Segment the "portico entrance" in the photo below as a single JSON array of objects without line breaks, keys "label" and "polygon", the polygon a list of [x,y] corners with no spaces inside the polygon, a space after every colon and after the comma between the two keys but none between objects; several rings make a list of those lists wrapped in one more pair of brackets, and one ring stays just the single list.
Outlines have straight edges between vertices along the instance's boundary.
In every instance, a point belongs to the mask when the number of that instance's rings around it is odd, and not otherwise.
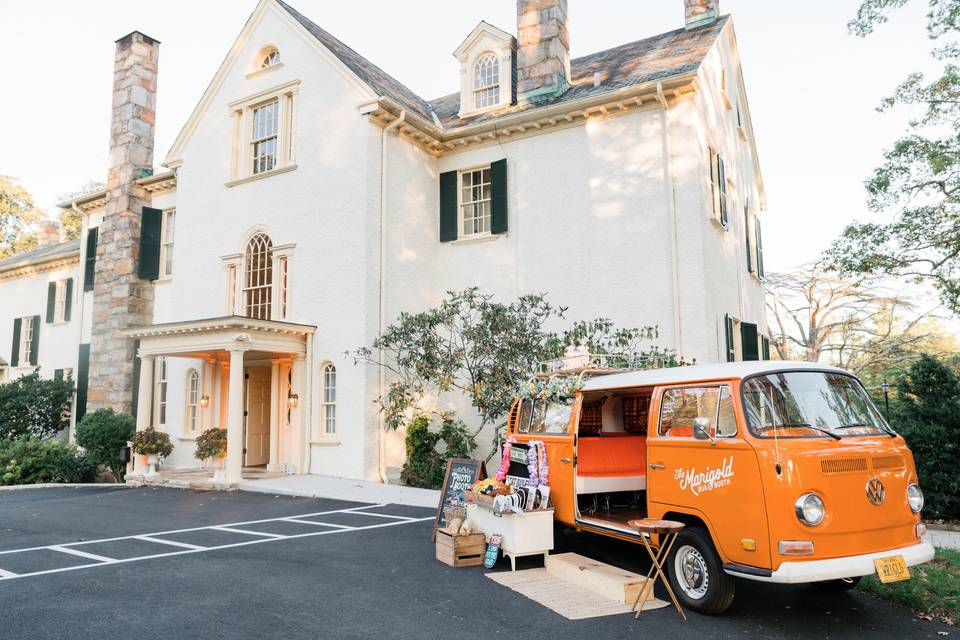
[{"label": "portico entrance", "polygon": [[[126,335],[139,341],[140,374],[138,383],[137,430],[153,426],[179,440],[175,447],[188,450],[176,452],[179,467],[198,466],[199,462],[192,459],[192,440],[205,430],[215,427],[227,429],[226,482],[231,485],[240,482],[243,467],[265,467],[269,471],[306,469],[307,425],[311,408],[312,382],[307,362],[311,360],[314,326],[230,316],[222,318],[155,325],[126,331]],[[154,379],[155,358],[188,358],[193,371],[199,370],[201,406],[198,429],[190,433],[179,433],[169,424],[155,424],[157,412],[152,409],[158,401],[166,402],[166,398],[156,399]]]}]

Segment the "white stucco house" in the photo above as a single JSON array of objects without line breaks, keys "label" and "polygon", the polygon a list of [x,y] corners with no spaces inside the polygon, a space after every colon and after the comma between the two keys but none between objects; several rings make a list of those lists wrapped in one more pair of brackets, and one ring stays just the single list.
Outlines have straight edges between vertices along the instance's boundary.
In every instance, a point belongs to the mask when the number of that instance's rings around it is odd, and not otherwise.
[{"label": "white stucco house", "polygon": [[343,353],[369,343],[401,311],[419,311],[439,301],[445,292],[476,285],[504,300],[543,291],[573,318],[609,317],[622,326],[659,325],[661,345],[700,362],[764,358],[767,351],[760,218],[766,203],[734,28],[715,0],[677,0],[678,29],[570,60],[566,0],[518,0],[516,34],[482,22],[451,48],[461,67],[450,95],[425,100],[281,0],[260,0],[175,142],[154,170],[153,138],[159,41],[136,31],[117,41],[108,188],[61,204],[83,212],[82,238],[0,261],[0,376],[13,377],[39,366],[44,376],[68,369],[78,383],[76,415],[107,405],[136,415],[139,429],[152,425],[171,434],[176,447],[167,465],[195,467],[192,442],[205,428],[228,428],[227,478],[238,481],[243,466],[383,480],[403,464],[402,436],[382,430],[374,403],[385,383],[378,369],[354,365]]}]

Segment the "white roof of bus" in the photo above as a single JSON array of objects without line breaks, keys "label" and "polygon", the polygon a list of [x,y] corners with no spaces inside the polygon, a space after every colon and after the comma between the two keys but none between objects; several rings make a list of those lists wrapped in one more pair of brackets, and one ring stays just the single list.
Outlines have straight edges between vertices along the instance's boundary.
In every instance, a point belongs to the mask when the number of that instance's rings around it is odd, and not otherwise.
[{"label": "white roof of bus", "polygon": [[769,373],[778,371],[804,369],[846,372],[838,368],[818,363],[791,361],[750,361],[697,365],[659,369],[641,370],[593,377],[585,381],[583,387],[584,391],[680,383],[720,379],[743,378],[751,375]]}]

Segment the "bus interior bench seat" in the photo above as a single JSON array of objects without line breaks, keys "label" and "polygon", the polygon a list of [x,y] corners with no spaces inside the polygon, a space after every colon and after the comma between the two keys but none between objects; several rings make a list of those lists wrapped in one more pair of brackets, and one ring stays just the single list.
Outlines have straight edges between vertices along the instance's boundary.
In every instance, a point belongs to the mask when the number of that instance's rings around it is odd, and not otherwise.
[{"label": "bus interior bench seat", "polygon": [[584,494],[635,491],[644,491],[646,487],[646,436],[632,434],[607,433],[593,436],[580,436],[578,443],[576,494]]}]

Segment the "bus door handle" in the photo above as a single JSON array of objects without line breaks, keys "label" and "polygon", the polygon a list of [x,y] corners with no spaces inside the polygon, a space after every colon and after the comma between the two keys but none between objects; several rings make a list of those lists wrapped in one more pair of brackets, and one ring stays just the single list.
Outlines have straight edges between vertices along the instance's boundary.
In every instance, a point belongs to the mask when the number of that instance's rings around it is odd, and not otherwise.
[{"label": "bus door handle", "polygon": [[571,458],[563,457],[565,458],[560,458],[559,461],[565,463],[569,463],[571,462]]},{"label": "bus door handle", "polygon": [[657,462],[659,463],[650,463],[648,467],[652,470],[661,470],[665,468],[665,464],[661,463]]}]

